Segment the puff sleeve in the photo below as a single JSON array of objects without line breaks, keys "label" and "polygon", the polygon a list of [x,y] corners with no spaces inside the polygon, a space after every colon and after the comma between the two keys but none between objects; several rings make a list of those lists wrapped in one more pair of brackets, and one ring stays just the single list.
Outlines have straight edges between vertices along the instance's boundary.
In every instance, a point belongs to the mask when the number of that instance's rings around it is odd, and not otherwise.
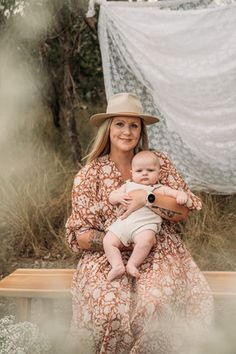
[{"label": "puff sleeve", "polygon": [[155,153],[158,157],[160,162],[161,167],[160,174],[160,183],[161,183],[170,187],[174,189],[181,190],[187,193],[188,197],[188,199],[185,205],[191,210],[199,210],[202,208],[202,204],[200,198],[193,194],[190,190],[188,186],[180,174],[179,174],[174,166],[166,154],[159,152],[155,151]]}]

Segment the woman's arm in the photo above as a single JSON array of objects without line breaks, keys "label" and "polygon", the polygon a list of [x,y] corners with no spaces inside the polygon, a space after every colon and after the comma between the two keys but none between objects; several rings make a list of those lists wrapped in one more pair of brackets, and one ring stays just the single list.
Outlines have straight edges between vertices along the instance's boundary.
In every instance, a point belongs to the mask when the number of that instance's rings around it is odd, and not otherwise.
[{"label": "woman's arm", "polygon": [[[76,235],[77,243],[79,247],[81,250],[100,251],[104,251],[103,244],[103,239],[105,235],[105,232],[100,231],[93,229],[90,230],[82,233],[77,233]],[[123,246],[119,249],[122,251],[132,250],[132,246],[128,247]]]},{"label": "woman's arm", "polygon": [[83,250],[99,251],[103,251],[103,239],[105,235],[105,233],[104,232],[93,229],[92,229],[85,232],[80,233],[78,232],[76,233],[76,237],[77,243],[80,249]]},{"label": "woman's arm", "polygon": [[187,206],[179,204],[176,199],[175,197],[167,195],[155,193],[154,191],[154,193],[156,197],[155,201],[150,205],[149,206],[150,209],[163,218],[174,222],[181,221],[186,219],[189,213],[189,209]]},{"label": "woman's arm", "polygon": [[[189,210],[187,206],[177,204],[176,199],[172,197],[164,195],[161,195],[154,191],[155,197],[155,201],[151,205],[149,204],[148,206],[152,211],[161,216],[161,217],[170,221],[180,221],[186,219],[189,212]],[[121,219],[124,219],[134,211],[146,205],[147,203],[147,191],[143,190],[136,190],[129,193],[132,197],[132,199],[126,210],[124,214],[122,214]]]},{"label": "woman's arm", "polygon": [[177,170],[166,154],[165,154],[161,152],[153,151],[155,153],[159,160],[161,166],[160,173],[160,178],[159,183],[160,183],[174,189],[178,190],[183,191],[187,194],[188,198],[186,203],[185,204],[185,205],[190,211],[199,210],[201,209],[202,205],[200,198],[192,193],[187,184]]},{"label": "woman's arm", "polygon": [[81,169],[75,178],[72,190],[72,207],[71,214],[66,223],[66,241],[73,252],[79,252],[82,250],[103,250],[102,244],[104,235],[105,233],[97,230],[101,230],[102,225],[99,212],[100,210],[99,201],[97,195],[97,181],[94,177],[94,171],[96,168],[93,163]]},{"label": "woman's arm", "polygon": [[188,199],[188,195],[184,191],[173,189],[167,186],[161,186],[156,190],[157,194],[162,195],[166,195],[175,198],[177,203],[178,204],[182,205],[186,203]]},{"label": "woman's arm", "polygon": [[[99,169],[98,167],[90,164],[79,171],[75,178],[72,190],[72,207],[71,214],[66,223],[66,240],[72,251],[77,253],[82,250],[103,251],[103,239],[106,232],[100,231],[104,226],[101,220],[100,211],[101,210],[100,201],[97,191],[97,180],[94,176],[94,171]],[[124,247],[124,250],[129,249]]]}]

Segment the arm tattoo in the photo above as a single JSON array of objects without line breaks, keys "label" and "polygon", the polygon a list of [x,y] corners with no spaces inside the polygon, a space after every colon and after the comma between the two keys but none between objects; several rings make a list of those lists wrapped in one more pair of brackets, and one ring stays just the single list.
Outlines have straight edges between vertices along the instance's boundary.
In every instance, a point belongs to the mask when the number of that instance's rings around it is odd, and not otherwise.
[{"label": "arm tattoo", "polygon": [[156,206],[152,205],[151,208],[153,208],[159,210],[163,216],[167,217],[170,221],[171,219],[172,218],[177,215],[181,215],[181,213],[177,211],[170,210],[165,208],[163,208]]},{"label": "arm tattoo", "polygon": [[104,232],[93,229],[91,231],[91,235],[89,237],[89,241],[88,239],[89,245],[89,249],[93,251],[103,251],[103,239],[105,235]]}]

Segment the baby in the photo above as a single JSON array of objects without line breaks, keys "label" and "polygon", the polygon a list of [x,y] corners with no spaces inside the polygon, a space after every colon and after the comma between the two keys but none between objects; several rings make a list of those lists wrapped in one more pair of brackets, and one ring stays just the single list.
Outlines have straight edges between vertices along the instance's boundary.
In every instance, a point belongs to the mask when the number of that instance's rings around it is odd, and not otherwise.
[{"label": "baby", "polygon": [[[103,244],[105,253],[112,268],[108,274],[108,280],[111,281],[122,276],[126,272],[132,276],[138,278],[139,274],[138,268],[150,252],[156,241],[156,234],[160,231],[162,218],[151,210],[149,207],[156,197],[151,193],[155,190],[160,194],[171,196],[175,198],[178,204],[183,204],[187,202],[187,194],[182,191],[171,189],[170,187],[158,184],[159,177],[160,165],[158,158],[153,151],[142,151],[135,155],[132,161],[132,181],[128,181],[119,188],[111,193],[109,197],[110,204],[120,204],[126,206],[130,203],[131,197],[128,193],[133,190],[142,189],[147,190],[147,205],[133,212],[125,219],[117,219],[114,223],[109,226],[108,231],[104,238]],[[123,245],[128,246],[134,243],[134,248],[126,266],[126,268],[123,263],[120,249]]]}]

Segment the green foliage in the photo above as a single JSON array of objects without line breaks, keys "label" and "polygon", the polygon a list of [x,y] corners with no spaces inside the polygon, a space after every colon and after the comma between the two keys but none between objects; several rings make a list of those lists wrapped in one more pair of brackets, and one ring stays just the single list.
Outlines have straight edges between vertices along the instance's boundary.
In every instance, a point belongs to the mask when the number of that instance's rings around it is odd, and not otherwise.
[{"label": "green foliage", "polygon": [[0,14],[1,18],[6,20],[12,16],[20,12],[21,12],[22,7],[26,5],[29,2],[26,0],[1,0],[0,3]]},{"label": "green foliage", "polygon": [[[76,120],[79,127],[84,123],[84,118],[88,106],[91,102],[95,105],[105,100],[101,59],[95,27],[91,30],[85,19],[85,3],[72,0],[39,0],[37,1],[28,1],[21,13],[15,11],[18,3],[12,1],[12,8],[9,16],[4,16],[4,24],[0,29],[2,35],[0,45],[4,51],[2,60],[12,76],[12,81],[8,79],[8,73],[5,74],[5,80],[13,89],[13,85],[18,96],[17,101],[18,107],[14,107],[16,111],[25,104],[26,110],[30,99],[33,104],[43,104],[51,109],[55,129],[60,129],[62,142],[67,141],[67,148],[71,149],[73,161],[81,161],[81,148],[84,129],[76,130]],[[21,97],[19,88],[23,84],[24,86]],[[11,92],[9,92],[9,100],[13,100]],[[6,13],[7,3],[2,13]],[[20,76],[20,81],[14,80]],[[14,106],[16,102],[12,102]]]},{"label": "green foliage", "polygon": [[44,61],[49,71],[53,72],[54,80],[56,80],[58,84],[62,83],[64,49],[60,40],[60,31],[68,30],[70,39],[70,48],[67,49],[71,51],[70,62],[72,76],[77,89],[78,97],[90,97],[98,100],[101,96],[101,91],[104,96],[103,78],[101,58],[97,35],[91,31],[85,22],[84,19],[85,14],[80,3],[73,7],[73,1],[62,1],[61,7],[57,4],[56,9],[60,24],[52,25],[48,32],[45,42],[46,47],[45,50]]},{"label": "green foliage", "polygon": [[[21,1],[21,3],[27,3],[23,13],[17,12],[19,5],[17,0],[10,1],[2,1],[2,7],[0,13],[4,23],[0,28],[0,32],[6,36],[5,46],[17,47],[17,55],[34,66],[35,84],[38,89],[38,96],[42,95],[45,101],[51,95],[50,88],[52,84],[56,85],[60,101],[63,97],[63,66],[65,51],[61,40],[65,31],[68,31],[70,40],[69,45],[67,49],[70,53],[70,59],[71,73],[79,99],[85,97],[98,101],[104,97],[104,92],[102,66],[100,53],[97,35],[89,27],[84,20],[85,13],[87,5],[87,1],[59,0]],[[9,13],[9,17],[3,14]]]}]

